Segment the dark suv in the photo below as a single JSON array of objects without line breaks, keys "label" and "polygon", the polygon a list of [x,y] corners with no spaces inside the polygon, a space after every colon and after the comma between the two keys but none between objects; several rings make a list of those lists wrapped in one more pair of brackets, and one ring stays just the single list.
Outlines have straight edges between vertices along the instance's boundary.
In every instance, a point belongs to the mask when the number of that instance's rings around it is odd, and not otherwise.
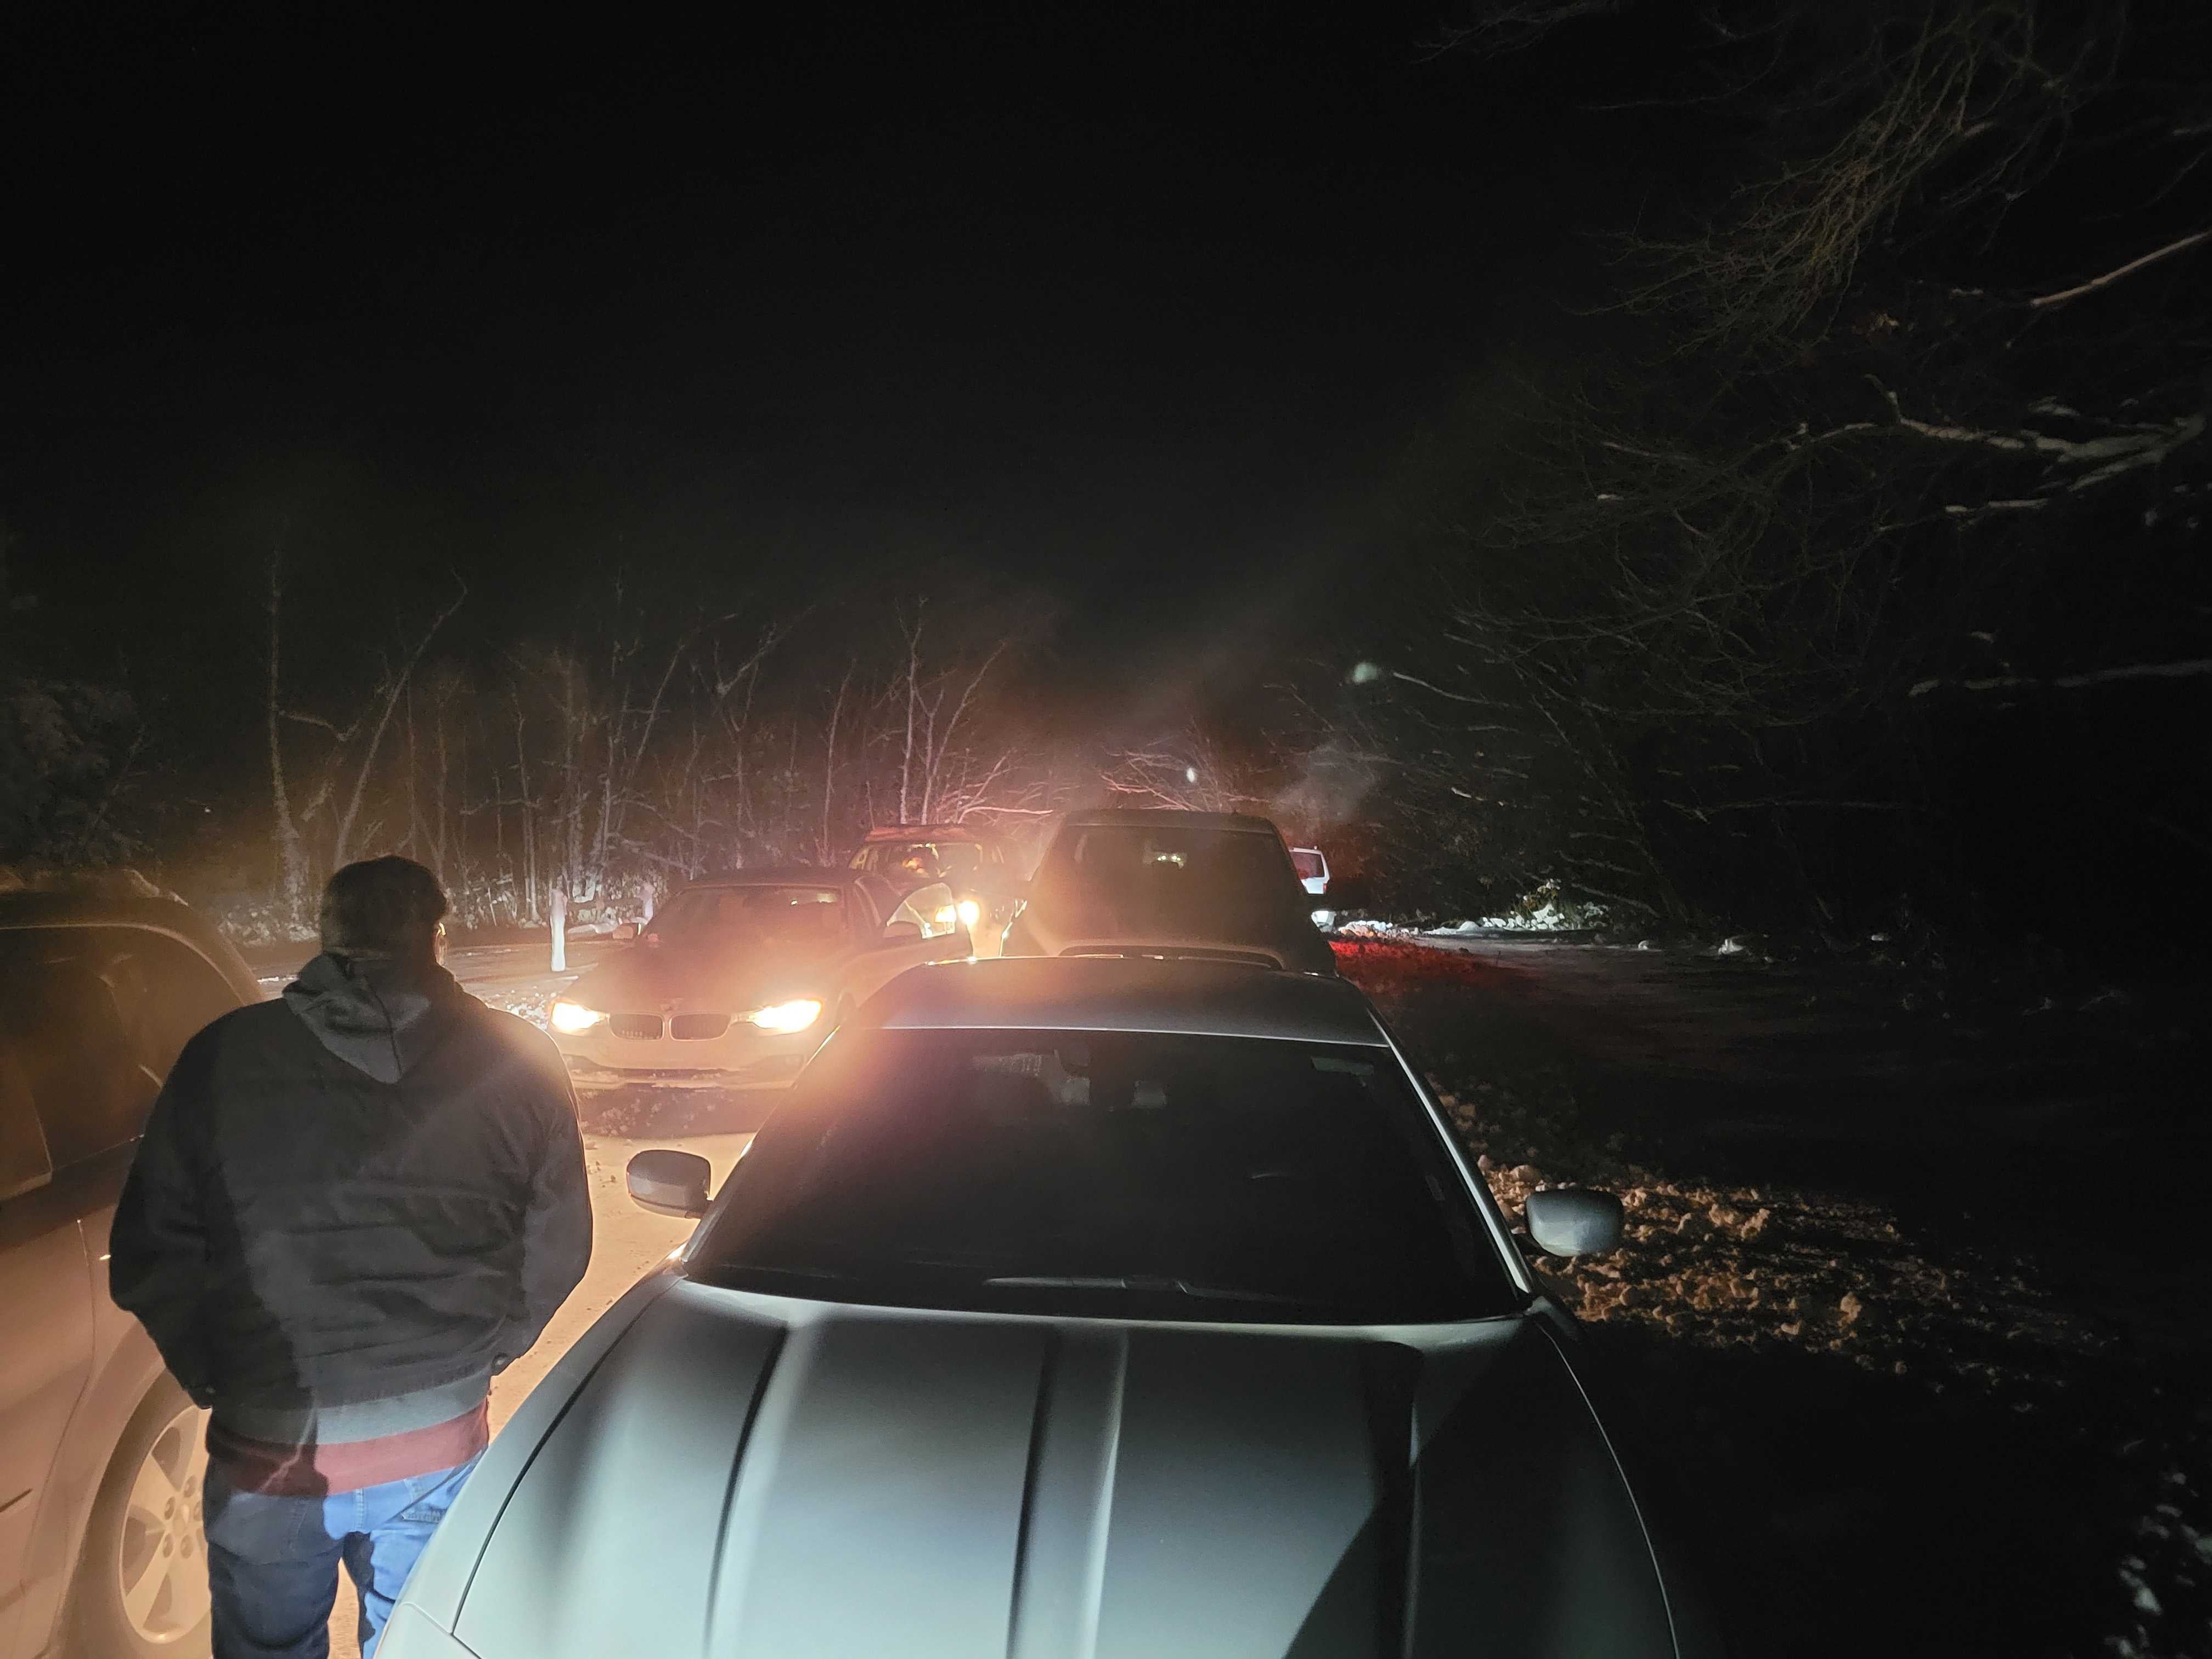
[{"label": "dark suv", "polygon": [[143,1330],[109,1301],[106,1269],[112,1213],[157,1088],[185,1041],[207,1022],[259,996],[256,980],[239,955],[187,906],[134,877],[30,881],[0,868],[0,1659],[23,1659],[51,1650],[112,1659],[207,1652],[209,1596],[199,1514],[204,1418],[170,1376]]},{"label": "dark suv", "polygon": [[1006,956],[1141,956],[1226,962],[1320,975],[1334,973],[1334,955],[1316,930],[1301,878],[1277,827],[1261,817],[1191,811],[1112,808],[1069,813],[1060,822],[1002,944]]}]

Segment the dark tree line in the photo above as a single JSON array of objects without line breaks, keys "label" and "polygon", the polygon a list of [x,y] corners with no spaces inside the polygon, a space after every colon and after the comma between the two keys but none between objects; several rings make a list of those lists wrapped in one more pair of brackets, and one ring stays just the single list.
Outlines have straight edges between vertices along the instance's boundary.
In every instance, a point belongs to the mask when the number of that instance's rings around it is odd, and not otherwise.
[{"label": "dark tree line", "polygon": [[476,927],[537,924],[554,913],[634,915],[689,878],[749,865],[833,861],[875,824],[1041,819],[1065,785],[1034,743],[1020,684],[1045,618],[1036,605],[947,602],[923,592],[869,588],[806,610],[666,605],[611,579],[567,635],[489,648],[481,635],[449,639],[463,594],[398,626],[367,683],[296,694],[285,672],[284,565],[269,563],[267,735],[275,858],[271,929],[297,925],[322,874],[354,856],[397,850],[428,864],[449,886],[463,922]]},{"label": "dark tree line", "polygon": [[[458,585],[423,586],[345,618],[281,552],[264,558],[253,776],[210,815],[241,853],[226,884],[265,896],[264,925],[295,926],[322,872],[365,851],[407,850],[440,870],[473,924],[537,922],[554,904],[641,906],[678,880],[733,864],[836,858],[874,823],[981,817],[1018,829],[1074,800],[1256,809],[1340,850],[1389,909],[1489,915],[1540,890],[1650,921],[1750,923],[1852,937],[1912,911],[1965,928],[2078,925],[2122,902],[2173,915],[2212,855],[2212,592],[2203,559],[2212,438],[2212,52],[2187,7],[2061,7],[2044,0],[1727,0],[1710,5],[1513,0],[1442,44],[1502,75],[1533,61],[1613,63],[1608,119],[1685,161],[1607,242],[1618,302],[1564,348],[1508,355],[1464,426],[1433,434],[1361,616],[1338,593],[1313,637],[1284,640],[1277,684],[1228,714],[1177,712],[1139,733],[1084,705],[1046,608],[953,573],[842,590],[807,607],[645,589],[609,575],[561,624],[501,630]],[[24,599],[0,585],[0,858],[97,862],[163,852],[143,700],[25,651]]]}]

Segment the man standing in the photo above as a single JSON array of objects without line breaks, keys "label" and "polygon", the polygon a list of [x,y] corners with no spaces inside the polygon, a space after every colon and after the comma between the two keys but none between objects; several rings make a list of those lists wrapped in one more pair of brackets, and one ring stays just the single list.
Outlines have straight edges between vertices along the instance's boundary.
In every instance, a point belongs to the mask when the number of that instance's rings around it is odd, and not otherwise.
[{"label": "man standing", "polygon": [[430,871],[396,856],[348,865],[330,879],[319,912],[321,951],[276,1001],[221,1018],[185,1046],[155,1105],[115,1217],[110,1279],[115,1301],[142,1320],[179,1383],[211,1413],[205,1500],[216,1659],[324,1655],[341,1559],[357,1586],[367,1659],[415,1561],[487,1443],[489,1379],[531,1346],[585,1270],[592,1243],[588,1192],[573,1096],[560,1054],[539,1031],[468,996],[441,964],[447,901]]}]

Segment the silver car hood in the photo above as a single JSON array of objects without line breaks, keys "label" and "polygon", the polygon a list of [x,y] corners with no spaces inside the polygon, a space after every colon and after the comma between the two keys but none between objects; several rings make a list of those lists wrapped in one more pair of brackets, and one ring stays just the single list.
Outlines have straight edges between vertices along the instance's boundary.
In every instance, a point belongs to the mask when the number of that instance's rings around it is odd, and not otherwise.
[{"label": "silver car hood", "polygon": [[1665,1598],[1633,1498],[1553,1332],[1534,1317],[1397,1330],[1303,1330],[934,1314],[799,1302],[665,1280],[634,1293],[525,1405],[468,1487],[410,1587],[406,1600],[481,1659],[714,1655],[719,1659],[1371,1659],[1434,1655],[1662,1656],[1674,1652]]}]

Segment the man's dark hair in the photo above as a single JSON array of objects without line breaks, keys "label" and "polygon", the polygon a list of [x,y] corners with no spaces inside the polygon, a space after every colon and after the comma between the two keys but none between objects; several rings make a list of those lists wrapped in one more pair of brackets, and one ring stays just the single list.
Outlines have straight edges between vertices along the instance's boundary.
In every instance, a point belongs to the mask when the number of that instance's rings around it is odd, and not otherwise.
[{"label": "man's dark hair", "polygon": [[449,905],[434,874],[417,862],[396,855],[351,863],[334,872],[325,887],[319,908],[319,928],[322,950],[337,957],[428,960],[434,958],[437,928]]}]

